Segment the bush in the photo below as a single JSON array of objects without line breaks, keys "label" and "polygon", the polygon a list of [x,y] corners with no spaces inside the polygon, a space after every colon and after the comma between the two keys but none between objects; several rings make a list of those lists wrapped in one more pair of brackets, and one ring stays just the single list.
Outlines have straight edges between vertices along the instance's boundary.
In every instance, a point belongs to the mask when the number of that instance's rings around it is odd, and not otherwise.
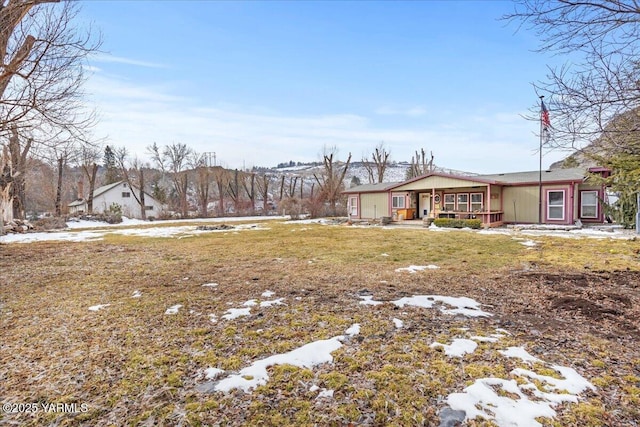
[{"label": "bush", "polygon": [[466,228],[479,229],[482,225],[482,221],[479,219],[464,219],[442,218],[438,218],[433,221],[434,224],[439,227],[454,228]]}]

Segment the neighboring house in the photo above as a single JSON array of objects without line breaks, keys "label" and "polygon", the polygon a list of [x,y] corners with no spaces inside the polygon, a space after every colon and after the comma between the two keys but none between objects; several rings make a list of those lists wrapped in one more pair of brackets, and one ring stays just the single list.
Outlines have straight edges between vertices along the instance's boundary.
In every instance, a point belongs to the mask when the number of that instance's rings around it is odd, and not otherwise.
[{"label": "neighboring house", "polygon": [[[139,195],[139,190],[136,186],[130,187],[124,180],[104,186],[100,187],[94,190],[93,197],[93,213],[106,213],[113,204],[119,205],[123,216],[141,219],[141,209],[133,193],[137,196]],[[165,208],[162,204],[145,191],[145,209],[147,217],[158,217]],[[73,202],[68,205],[70,214],[88,213],[87,200],[80,199]]]},{"label": "neighboring house", "polygon": [[[395,219],[434,218],[479,218],[486,227],[497,226],[507,223],[538,223],[540,209],[542,213],[540,222],[546,224],[570,225],[579,220],[584,223],[604,223],[602,203],[606,196],[604,187],[587,183],[587,177],[592,173],[608,176],[609,170],[603,168],[542,170],[541,187],[539,171],[470,176],[432,173],[403,182],[360,185],[344,191],[348,198],[348,214],[355,219],[374,219],[385,216]],[[540,186],[542,194],[542,204],[539,203]]]}]

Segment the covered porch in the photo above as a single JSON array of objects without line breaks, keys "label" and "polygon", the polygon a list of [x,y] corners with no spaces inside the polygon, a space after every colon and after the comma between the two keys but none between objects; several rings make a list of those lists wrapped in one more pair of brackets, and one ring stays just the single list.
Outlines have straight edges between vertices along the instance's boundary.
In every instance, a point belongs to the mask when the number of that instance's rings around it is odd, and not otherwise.
[{"label": "covered porch", "polygon": [[474,219],[480,219],[483,227],[495,227],[503,224],[502,195],[502,186],[496,183],[480,179],[455,177],[447,175],[432,174],[428,176],[415,179],[392,189],[390,193],[391,201],[391,215],[393,219],[403,220],[431,218]]}]

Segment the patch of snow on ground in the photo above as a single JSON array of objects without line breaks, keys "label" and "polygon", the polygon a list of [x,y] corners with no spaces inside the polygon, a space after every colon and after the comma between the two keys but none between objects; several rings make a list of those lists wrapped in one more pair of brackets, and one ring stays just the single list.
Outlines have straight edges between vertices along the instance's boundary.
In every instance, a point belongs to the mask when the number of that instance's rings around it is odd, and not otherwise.
[{"label": "patch of snow on ground", "polygon": [[469,354],[474,352],[478,345],[475,341],[467,339],[454,339],[451,345],[435,342],[430,345],[431,348],[437,348],[442,347],[446,355],[452,357],[462,357],[466,354]]},{"label": "patch of snow on ground", "polygon": [[269,298],[276,294],[275,293],[275,292],[268,290],[261,294],[262,297]]},{"label": "patch of snow on ground", "polygon": [[203,287],[210,287],[212,288],[217,287],[220,285],[217,283],[206,283],[201,286]]},{"label": "patch of snow on ground", "polygon": [[345,334],[350,336],[354,336],[359,334],[360,332],[360,324],[356,324],[358,323],[354,324],[349,328],[345,331]]},{"label": "patch of snow on ground", "polygon": [[505,350],[498,350],[499,353],[506,357],[511,358],[518,358],[525,362],[532,363],[538,362],[542,362],[541,360],[531,355],[522,347],[510,347]]},{"label": "patch of snow on ground", "polygon": [[217,316],[214,314],[209,314],[209,318],[210,322],[215,323],[217,323]]},{"label": "patch of snow on ground", "polygon": [[334,392],[334,390],[327,389],[323,388],[318,394],[317,399],[326,398],[333,398]]},{"label": "patch of snow on ground", "polygon": [[398,300],[392,301],[392,303],[401,308],[406,305],[419,307],[430,308],[437,302],[441,302],[455,308],[449,309],[441,307],[441,312],[447,314],[461,314],[470,317],[488,317],[493,315],[491,313],[485,312],[480,309],[480,303],[468,297],[452,297],[433,295],[417,295],[419,296],[408,297],[404,297]]},{"label": "patch of snow on ground", "polygon": [[243,303],[243,306],[248,307],[256,306],[258,304],[256,299],[251,299]]},{"label": "patch of snow on ground", "polygon": [[166,315],[172,315],[177,314],[182,306],[181,304],[177,304],[168,308],[165,312]]},{"label": "patch of snow on ground", "polygon": [[370,305],[375,306],[383,304],[383,302],[373,300],[373,296],[369,295],[367,296],[359,296],[360,300],[361,298],[363,300],[359,302],[359,304],[364,305]]},{"label": "patch of snow on ground", "polygon": [[397,272],[401,272],[406,271],[413,274],[419,271],[423,271],[427,269],[438,269],[439,267],[435,265],[420,266],[414,265],[410,265],[409,267],[399,268],[395,270]]},{"label": "patch of snow on ground", "polygon": [[143,295],[142,294],[139,290],[135,290],[131,297],[132,298],[139,298]]},{"label": "patch of snow on ground", "polygon": [[34,233],[22,233],[8,234],[0,237],[0,243],[29,243],[45,241],[61,241],[76,242],[95,241],[102,240],[105,233],[103,232],[85,231],[79,232],[54,232],[48,233],[44,232]]},{"label": "patch of snow on ground", "polygon": [[238,374],[228,376],[217,383],[214,388],[215,391],[228,392],[234,389],[241,389],[247,393],[258,386],[266,384],[269,378],[267,368],[271,366],[287,364],[303,368],[312,368],[317,365],[325,363],[331,363],[333,359],[332,353],[341,347],[344,336],[337,336],[326,340],[321,340],[309,343],[295,349],[289,352],[272,356],[256,361],[251,365],[239,371]]},{"label": "patch of snow on ground", "polygon": [[111,305],[112,304],[102,304],[98,305],[91,306],[87,309],[90,311],[98,311],[103,309]]},{"label": "patch of snow on ground", "polygon": [[210,379],[214,379],[216,378],[225,372],[224,370],[216,368],[210,368],[212,367],[205,369],[204,374],[204,378],[210,380]]},{"label": "patch of snow on ground", "polygon": [[405,323],[401,320],[396,318],[392,318],[395,328],[399,329],[403,328],[404,324]]},{"label": "patch of snow on ground", "polygon": [[[451,409],[465,412],[465,420],[471,420],[478,417],[495,422],[500,427],[539,427],[543,426],[535,419],[539,417],[553,418],[557,415],[554,407],[565,402],[572,403],[578,402],[578,395],[587,389],[596,390],[593,385],[571,368],[554,365],[546,365],[560,374],[564,378],[557,378],[539,374],[530,370],[518,368],[511,371],[511,375],[519,377],[518,382],[514,379],[488,378],[478,379],[461,393],[451,393],[446,400]],[[510,347],[505,350],[498,350],[504,357],[517,358],[529,363],[533,362],[546,363],[531,355],[521,347]],[[499,332],[491,337],[505,336]],[[508,334],[504,329],[496,330]]]},{"label": "patch of snow on ground", "polygon": [[531,240],[526,240],[524,241],[523,241],[518,242],[522,245],[529,247],[534,247],[538,244],[535,241]]},{"label": "patch of snow on ground", "polygon": [[248,316],[250,315],[251,307],[246,307],[248,308],[241,308],[237,309],[233,308],[227,310],[226,313],[228,313],[221,316],[221,317],[227,320],[231,320],[235,319],[239,317]]},{"label": "patch of snow on ground", "polygon": [[283,302],[285,298],[278,298],[278,299],[267,301],[261,301],[259,305],[261,307],[270,307],[274,305],[281,305],[285,304]]}]

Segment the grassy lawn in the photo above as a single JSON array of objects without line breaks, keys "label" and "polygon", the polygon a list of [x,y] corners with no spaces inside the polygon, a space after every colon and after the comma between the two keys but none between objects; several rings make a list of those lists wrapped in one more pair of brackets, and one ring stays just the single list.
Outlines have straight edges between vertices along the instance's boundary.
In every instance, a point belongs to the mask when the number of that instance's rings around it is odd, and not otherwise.
[{"label": "grassy lawn", "polygon": [[[633,425],[640,417],[640,241],[487,235],[464,231],[436,232],[425,229],[366,228],[298,223],[269,222],[256,229],[207,233],[181,238],[154,238],[107,234],[103,240],[79,243],[0,244],[0,399],[4,403],[37,403],[37,413],[0,414],[0,424],[27,425],[437,425],[448,395],[458,393],[482,377],[512,379],[514,368],[533,369],[523,360],[502,357],[497,351],[514,345],[549,363],[573,368],[596,387],[581,394],[578,402],[556,405],[557,417],[538,419],[542,425],[567,426]],[[291,351],[310,342],[340,336],[356,322],[362,329],[332,353],[333,361],[312,367],[270,366],[268,382],[250,391],[203,392],[205,368],[236,372],[263,358]],[[471,318],[418,307],[399,307],[388,302],[414,295],[437,295],[473,298],[494,316]],[[451,343],[453,339],[495,334],[497,328],[509,331],[496,342],[479,342],[477,351],[462,357],[449,357],[433,342]],[[281,298],[281,305],[251,308],[250,315],[226,320],[224,314],[253,298],[259,302]],[[412,273],[395,270],[412,265],[440,267]],[[360,304],[363,294],[385,303],[373,306]],[[45,411],[44,403],[69,404],[64,410]],[[467,425],[496,425],[479,417]],[[319,398],[317,389],[333,390],[333,396]],[[180,304],[177,314],[165,314],[167,309]],[[552,371],[546,365],[538,364],[536,372]],[[402,328],[394,326],[394,319],[402,320]]]}]

